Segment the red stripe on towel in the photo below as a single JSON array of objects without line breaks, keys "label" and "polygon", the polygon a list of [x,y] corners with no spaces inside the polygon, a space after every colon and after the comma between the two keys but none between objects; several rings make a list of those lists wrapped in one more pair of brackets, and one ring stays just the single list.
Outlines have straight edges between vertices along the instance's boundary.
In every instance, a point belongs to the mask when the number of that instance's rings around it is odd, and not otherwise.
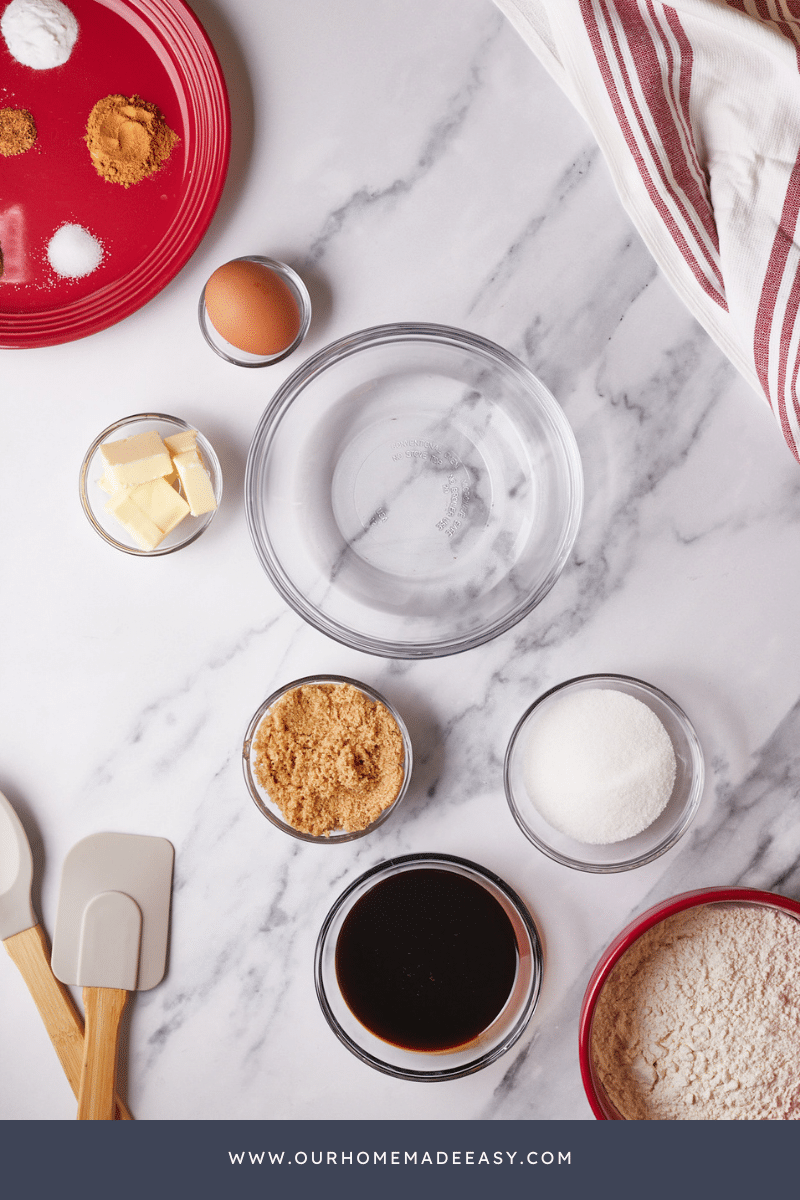
[{"label": "red stripe on towel", "polygon": [[784,279],[800,210],[800,154],[794,164],[785,196],[779,226],[773,242],[763,283],[755,322],[753,351],[756,372],[763,389],[779,419],[784,436],[796,455],[798,451],[788,420],[785,395],[786,364],[793,325],[789,323],[789,307],[799,282],[795,274],[781,332],[779,351],[778,379],[779,383],[778,395],[772,398],[769,386],[770,339],[779,292]]},{"label": "red stripe on towel", "polygon": [[[666,77],[662,76],[655,49],[641,59],[637,52],[638,42],[636,36],[629,38],[629,48],[650,112],[668,156],[673,175],[681,193],[671,192],[678,202],[682,193],[695,219],[703,228],[717,255],[719,250],[718,236],[706,180],[701,185],[695,169],[702,174],[697,157],[689,113],[692,56],[691,45],[686,37],[679,38],[680,66],[677,96],[670,83],[675,63],[672,45],[659,23],[654,0],[646,0],[646,7],[666,57],[668,71]],[[722,289],[723,283],[717,260],[706,252],[705,256]],[[665,17],[671,12],[674,19],[669,24],[674,33],[684,34],[675,10],[663,9]],[[667,96],[668,87],[679,112],[677,119]],[[628,10],[638,16],[635,5],[627,5]],[[662,91],[656,91],[652,85],[654,81],[660,83]],[[648,32],[647,24],[642,20],[641,29]],[[632,32],[636,33],[636,23],[632,22]]]},{"label": "red stripe on towel", "polygon": [[[716,223],[713,217],[713,206],[710,200],[710,183],[707,170],[700,162],[696,146],[690,112],[690,96],[691,78],[694,61],[694,52],[690,41],[675,10],[671,8],[664,8],[661,12],[678,44],[680,55],[679,87],[677,100],[680,110],[680,119],[691,154],[692,165],[697,179],[702,180],[703,198],[709,209],[715,244],[718,249],[718,239]],[[665,48],[671,53],[669,43],[665,36],[664,40]],[[649,4],[656,16],[654,0],[649,0]]]},{"label": "red stripe on towel", "polygon": [[[665,197],[669,198],[691,227],[698,213],[689,209],[672,186],[660,162],[633,90],[627,61],[609,13],[607,0],[581,0],[581,10],[589,39],[613,108],[626,142],[653,204],[681,255],[704,292],[722,308],[727,309],[718,265],[701,244],[693,248],[678,225]],[[602,39],[598,13],[602,15],[603,23],[613,49],[616,65],[622,76],[627,99],[636,118],[641,138],[657,166],[658,182],[654,179],[648,167],[638,139],[628,119]],[[637,11],[628,6],[626,20],[637,17],[637,41],[649,40],[649,48],[638,45],[635,57],[632,50],[633,39],[628,40],[628,51],[635,67],[637,58],[643,69],[657,61],[651,38]],[[674,118],[667,103],[664,118],[664,108],[656,105],[654,97],[648,101],[651,113],[659,112],[660,126],[666,131],[673,122],[668,144],[672,153],[679,152],[675,167],[681,162],[684,175],[686,171],[686,157],[674,124]],[[719,288],[710,280],[699,259],[698,251],[712,276],[719,282]],[[658,77],[661,82],[663,103],[663,80],[658,68]]]}]

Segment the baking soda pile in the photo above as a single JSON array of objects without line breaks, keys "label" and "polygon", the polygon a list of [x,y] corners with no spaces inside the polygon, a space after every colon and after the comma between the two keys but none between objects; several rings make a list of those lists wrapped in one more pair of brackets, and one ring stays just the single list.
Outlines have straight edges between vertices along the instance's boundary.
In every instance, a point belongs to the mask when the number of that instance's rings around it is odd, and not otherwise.
[{"label": "baking soda pile", "polygon": [[78,36],[78,24],[73,14],[60,0],[10,0],[0,19],[0,28],[10,53],[19,62],[36,70],[50,69],[63,64],[68,60]]},{"label": "baking soda pile", "polygon": [[564,693],[543,710],[532,726],[526,749],[525,783],[532,803],[553,828],[583,844],[605,845],[631,838],[652,824],[665,808],[671,796],[676,774],[676,760],[670,737],[655,713],[635,697],[616,689],[594,688]]},{"label": "baking soda pile", "polygon": [[47,250],[48,259],[53,269],[58,275],[68,278],[80,278],[91,273],[102,261],[104,251],[100,242],[82,226],[75,224],[65,224],[58,229],[49,242]]}]

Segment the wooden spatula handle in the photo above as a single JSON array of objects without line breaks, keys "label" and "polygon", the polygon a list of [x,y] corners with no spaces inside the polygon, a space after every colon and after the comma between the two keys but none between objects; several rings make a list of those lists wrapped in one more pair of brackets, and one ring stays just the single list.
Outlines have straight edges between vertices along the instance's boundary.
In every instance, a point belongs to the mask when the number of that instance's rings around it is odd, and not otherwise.
[{"label": "wooden spatula handle", "polygon": [[86,1020],[84,1057],[78,1101],[78,1120],[114,1120],[114,1101],[121,1018],[129,993],[125,989],[86,987],[82,990]]},{"label": "wooden spatula handle", "polygon": [[[4,940],[5,947],[21,974],[35,1002],[76,1099],[79,1094],[84,1051],[84,1023],[68,989],[53,974],[50,963],[50,949],[46,933],[38,924]],[[132,1115],[121,1099],[116,1096],[116,1119],[131,1120]]]}]

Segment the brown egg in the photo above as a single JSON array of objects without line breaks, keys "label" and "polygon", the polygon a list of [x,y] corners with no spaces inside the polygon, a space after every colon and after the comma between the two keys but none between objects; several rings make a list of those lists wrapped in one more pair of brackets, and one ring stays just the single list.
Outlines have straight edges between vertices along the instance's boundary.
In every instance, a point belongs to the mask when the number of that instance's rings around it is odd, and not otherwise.
[{"label": "brown egg", "polygon": [[221,266],[210,276],[205,289],[205,303],[207,315],[217,332],[237,349],[265,357],[280,353],[294,341],[300,329],[301,317],[294,295],[287,283],[270,268],[258,261],[233,260]]}]

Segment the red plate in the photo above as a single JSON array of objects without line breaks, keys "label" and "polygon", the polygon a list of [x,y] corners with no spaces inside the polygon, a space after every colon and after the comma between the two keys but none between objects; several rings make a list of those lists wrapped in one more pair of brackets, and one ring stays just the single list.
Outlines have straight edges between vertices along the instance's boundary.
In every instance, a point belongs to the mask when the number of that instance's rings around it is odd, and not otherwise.
[{"label": "red plate", "polygon": [[[79,36],[68,62],[53,69],[36,70],[17,63],[0,37],[0,107],[24,107],[32,113],[39,133],[35,146],[20,155],[0,158],[0,242],[6,267],[0,279],[0,347],[34,347],[64,343],[101,330],[130,315],[158,293],[185,264],[202,239],[218,203],[225,180],[230,150],[230,118],[227,93],[218,59],[199,21],[181,0],[67,0],[79,24]],[[126,189],[97,175],[84,140],[88,115],[97,101],[112,93],[138,96],[157,105],[180,139],[167,162],[153,175]],[[104,245],[104,259],[92,273],[76,280],[58,277],[47,261],[47,244],[56,230],[65,223],[80,224]]]}]

